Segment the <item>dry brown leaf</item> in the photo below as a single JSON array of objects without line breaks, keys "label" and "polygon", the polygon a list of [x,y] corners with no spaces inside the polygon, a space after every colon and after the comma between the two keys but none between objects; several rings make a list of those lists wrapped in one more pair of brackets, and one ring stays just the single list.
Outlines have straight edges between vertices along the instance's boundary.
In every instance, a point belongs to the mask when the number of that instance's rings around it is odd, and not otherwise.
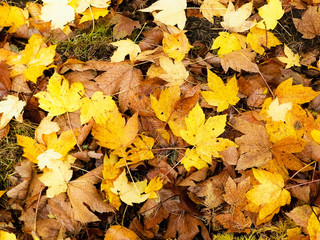
[{"label": "dry brown leaf", "polygon": [[221,65],[224,71],[227,72],[229,68],[231,68],[236,71],[240,72],[242,70],[249,72],[259,72],[259,69],[256,63],[254,63],[254,58],[255,60],[256,53],[247,48],[248,49],[241,49],[230,53],[225,55],[221,58]]},{"label": "dry brown leaf", "polygon": [[245,135],[235,139],[235,142],[239,147],[240,158],[239,158],[236,170],[244,170],[248,168],[255,167],[260,167],[269,161],[272,157],[271,148],[271,144],[269,140],[269,137],[264,126],[250,123],[240,118],[234,118],[232,125],[235,129],[245,134]]},{"label": "dry brown leaf", "polygon": [[233,146],[232,146],[221,152],[219,152],[222,157],[223,161],[230,165],[237,165],[237,163],[239,158],[239,154],[237,150],[237,147]]},{"label": "dry brown leaf", "polygon": [[311,39],[315,37],[320,35],[320,14],[319,7],[317,6],[308,6],[308,8],[306,12],[302,15],[301,19],[293,18],[293,22],[298,31],[303,34],[303,38],[307,39]]},{"label": "dry brown leaf", "polygon": [[51,215],[55,216],[55,217],[61,225],[64,228],[68,231],[74,234],[75,234],[79,233],[82,228],[81,224],[73,218],[71,205],[70,201],[65,193],[62,193],[50,199],[48,199],[48,211],[49,211]]},{"label": "dry brown leaf", "polygon": [[0,73],[1,71],[0,78],[0,98],[1,98],[6,95],[11,88],[11,81],[9,77],[10,76],[7,64],[4,63],[4,61],[1,61],[0,64]]},{"label": "dry brown leaf", "polygon": [[163,38],[163,30],[162,32],[158,26],[148,31],[143,32],[144,39],[138,44],[141,50],[142,51],[149,50],[154,48],[158,46],[161,42]]},{"label": "dry brown leaf", "polygon": [[203,168],[193,173],[189,176],[182,180],[178,185],[181,186],[194,186],[197,184],[194,182],[199,182],[205,179],[207,174],[208,168]]},{"label": "dry brown leaf", "polygon": [[113,28],[113,40],[118,40],[123,38],[127,36],[130,36],[135,28],[141,28],[139,21],[134,21],[129,18],[116,13],[111,8],[111,12],[113,15],[110,21],[110,24],[115,24],[115,26]]},{"label": "dry brown leaf", "polygon": [[227,180],[229,176],[228,172],[224,170],[219,173],[219,174],[212,177],[200,183],[193,187],[189,187],[188,190],[192,193],[194,193],[198,198],[200,197],[205,199],[201,202],[206,206],[207,209],[212,209],[218,206],[224,202],[223,195],[224,191],[223,189]]},{"label": "dry brown leaf", "polygon": [[111,239],[118,240],[140,240],[140,239],[134,232],[130,230],[125,227],[118,225],[112,225],[114,226],[110,226],[105,235],[105,240]]},{"label": "dry brown leaf", "polygon": [[204,240],[208,240],[211,239],[209,235],[208,231],[203,223],[200,219],[195,217],[188,213],[185,213],[180,215],[178,214],[171,214],[168,221],[168,225],[167,230],[164,236],[164,238],[177,238],[177,232],[179,236],[179,240],[187,240],[192,239],[200,232],[199,227],[201,230],[201,235]]},{"label": "dry brown leaf", "polygon": [[295,207],[293,210],[285,214],[288,216],[292,219],[293,219],[295,223],[299,226],[303,227],[307,227],[308,226],[308,222],[309,218],[312,213],[312,210],[310,205],[302,205],[304,206]]},{"label": "dry brown leaf", "polygon": [[101,181],[102,181],[102,174],[103,164],[93,170],[78,178],[70,182],[69,182],[67,191],[72,207],[74,218],[82,223],[86,223],[90,222],[99,221],[99,218],[92,212],[96,211],[100,213],[106,212],[113,213],[114,211],[110,205],[103,200],[97,189],[94,185]]},{"label": "dry brown leaf", "polygon": [[236,208],[230,213],[226,213],[215,216],[215,220],[216,218],[218,220],[220,224],[222,224],[224,228],[228,229],[227,233],[228,232],[244,232],[248,233],[250,231],[249,228],[251,226],[252,222],[250,218],[249,217],[245,217],[243,213],[240,208]]},{"label": "dry brown leaf", "polygon": [[225,193],[223,196],[225,201],[229,204],[233,206],[239,207],[243,207],[246,203],[246,199],[245,195],[247,191],[251,188],[250,177],[248,177],[240,181],[237,179],[233,180],[230,176],[226,182],[225,189]]}]

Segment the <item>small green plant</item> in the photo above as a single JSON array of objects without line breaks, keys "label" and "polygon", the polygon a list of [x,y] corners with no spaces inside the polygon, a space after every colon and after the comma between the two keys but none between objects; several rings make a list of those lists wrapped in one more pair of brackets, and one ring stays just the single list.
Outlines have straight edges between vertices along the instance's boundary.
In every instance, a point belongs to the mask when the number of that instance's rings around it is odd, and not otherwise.
[{"label": "small green plant", "polygon": [[69,38],[65,41],[58,42],[57,51],[61,56],[65,60],[71,58],[75,58],[82,61],[95,60],[108,60],[116,48],[110,44],[112,41],[112,28],[106,23],[102,22],[95,25],[93,29],[80,30],[76,30],[74,36]]}]

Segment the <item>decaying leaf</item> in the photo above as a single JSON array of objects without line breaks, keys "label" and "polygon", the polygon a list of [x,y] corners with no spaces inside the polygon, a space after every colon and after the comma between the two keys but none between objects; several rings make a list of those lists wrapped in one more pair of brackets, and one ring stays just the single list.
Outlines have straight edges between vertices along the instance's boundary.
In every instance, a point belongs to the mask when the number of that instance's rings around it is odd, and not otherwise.
[{"label": "decaying leaf", "polygon": [[319,10],[318,6],[311,6],[309,5],[306,12],[303,14],[301,19],[295,18],[293,18],[293,22],[298,31],[303,34],[303,38],[307,39],[311,39],[319,35],[320,35],[320,21]]},{"label": "decaying leaf", "polygon": [[236,138],[235,142],[239,147],[240,158],[239,158],[236,169],[240,170],[245,169],[252,167],[260,167],[269,161],[272,157],[271,148],[271,144],[269,140],[269,137],[264,126],[250,123],[245,120],[238,118],[236,118],[232,126],[239,131],[246,134],[238,138]]}]

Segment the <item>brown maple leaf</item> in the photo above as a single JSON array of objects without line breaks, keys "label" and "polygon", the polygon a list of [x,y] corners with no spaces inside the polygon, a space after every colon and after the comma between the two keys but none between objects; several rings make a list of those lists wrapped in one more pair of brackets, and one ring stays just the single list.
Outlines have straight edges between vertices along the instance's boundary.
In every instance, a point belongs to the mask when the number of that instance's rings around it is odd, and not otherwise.
[{"label": "brown maple leaf", "polygon": [[298,31],[303,34],[303,38],[307,39],[311,39],[315,37],[320,35],[320,14],[318,6],[308,6],[308,7],[307,11],[303,14],[301,19],[293,18],[293,22]]},{"label": "brown maple leaf", "polygon": [[239,146],[238,150],[240,154],[240,157],[237,164],[236,170],[242,170],[253,167],[260,167],[269,161],[272,157],[271,149],[271,145],[268,134],[264,126],[263,125],[253,124],[246,121],[240,118],[234,118],[232,125],[235,129],[245,134],[245,135],[235,139],[235,143]]}]

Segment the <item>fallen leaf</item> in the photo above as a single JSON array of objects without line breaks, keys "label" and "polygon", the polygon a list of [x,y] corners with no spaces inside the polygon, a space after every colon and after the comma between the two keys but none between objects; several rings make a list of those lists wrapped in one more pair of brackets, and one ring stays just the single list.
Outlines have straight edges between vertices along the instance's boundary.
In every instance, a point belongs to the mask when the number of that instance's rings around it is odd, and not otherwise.
[{"label": "fallen leaf", "polygon": [[0,61],[0,69],[1,73],[0,78],[0,98],[3,98],[6,94],[7,96],[8,91],[11,90],[11,81],[9,77],[10,77],[8,66],[6,65],[4,61]]},{"label": "fallen leaf", "polygon": [[293,81],[293,79],[291,78],[284,81],[280,84],[278,86],[274,93],[278,98],[280,103],[285,103],[290,102],[294,103],[301,104],[309,102],[317,96],[319,95],[319,93],[314,91],[311,87],[305,87],[302,85],[292,85]]},{"label": "fallen leaf", "polygon": [[211,48],[212,50],[217,49],[219,48],[218,52],[219,56],[220,57],[227,54],[237,50],[239,50],[241,49],[241,45],[237,36],[235,33],[231,33],[231,34],[227,32],[219,32],[219,36],[215,39]]},{"label": "fallen leaf", "polygon": [[37,78],[41,76],[44,70],[48,69],[53,60],[55,53],[56,45],[52,45],[47,47],[42,46],[45,45],[46,39],[39,34],[33,34],[28,41],[28,43],[23,51],[18,54],[12,54],[7,58],[6,62],[10,67],[10,76],[13,77],[23,74],[24,80],[29,80],[35,83],[37,82]]},{"label": "fallen leaf", "polygon": [[76,5],[76,12],[78,13],[82,13],[86,10],[91,6],[95,8],[108,8],[110,1],[108,0],[78,0],[74,2],[78,3]]},{"label": "fallen leaf", "polygon": [[286,56],[287,57],[277,57],[280,61],[287,64],[285,68],[290,68],[294,66],[300,67],[300,57],[298,53],[296,54],[294,54],[290,48],[285,45],[284,48],[284,52]]},{"label": "fallen leaf", "polygon": [[0,113],[3,113],[1,117],[0,124],[0,129],[4,128],[11,120],[14,116],[16,119],[16,120],[20,121],[22,120],[22,116],[21,113],[26,103],[25,101],[21,101],[18,97],[12,95],[8,95],[6,100],[1,101],[0,104]]},{"label": "fallen leaf", "polygon": [[48,116],[43,119],[42,119],[35,132],[35,139],[38,143],[45,144],[44,140],[43,139],[43,135],[48,135],[54,132],[58,132],[60,129],[58,125],[58,123],[54,122],[51,121],[53,117],[49,116]]},{"label": "fallen leaf", "polygon": [[181,137],[189,144],[195,147],[191,149],[187,149],[184,158],[180,161],[189,172],[192,165],[198,169],[205,167],[207,167],[207,163],[212,164],[212,157],[220,157],[219,151],[220,152],[231,146],[236,146],[233,142],[227,139],[217,137],[225,131],[226,115],[222,115],[210,117],[205,121],[205,115],[198,103],[189,113],[189,115],[185,119],[186,127],[185,131],[184,129],[180,130]]},{"label": "fallen leaf", "polygon": [[236,170],[242,170],[253,167],[260,167],[269,161],[272,157],[271,149],[271,145],[268,134],[264,126],[250,123],[245,120],[236,117],[233,124],[232,122],[232,126],[239,131],[246,134],[242,136],[235,139],[235,143],[239,146],[240,157],[237,164]]},{"label": "fallen leaf", "polygon": [[281,19],[284,13],[284,11],[282,8],[282,2],[279,0],[268,0],[268,3],[259,8],[258,11],[259,15],[261,16],[263,20],[258,23],[257,26],[258,28],[266,30],[274,29],[275,28],[277,24],[279,19]]},{"label": "fallen leaf", "polygon": [[[139,22],[140,21],[134,21],[131,19],[120,14],[115,14],[117,15],[113,15],[110,21],[110,24],[115,24],[115,26],[113,28],[113,40],[116,40],[121,39],[127,36],[130,36],[135,28],[141,29],[141,26]],[[140,48],[141,48],[140,42],[139,44]],[[144,49],[143,49],[141,50],[146,50]]]},{"label": "fallen leaf", "polygon": [[138,132],[138,115],[134,114],[126,123],[118,109],[115,109],[111,114],[110,119],[103,125],[94,124],[92,131],[92,134],[97,141],[98,141],[101,146],[111,149],[122,149],[123,152],[134,140]]},{"label": "fallen leaf", "polygon": [[173,111],[174,111],[174,107],[176,103],[180,98],[180,88],[176,85],[174,85],[163,90],[162,89],[158,100],[152,95],[150,95],[151,105],[151,106],[155,113],[158,119],[162,120],[160,121],[168,122]]},{"label": "fallen leaf", "polygon": [[303,34],[303,38],[307,39],[311,39],[315,37],[320,35],[320,21],[319,10],[318,6],[311,6],[309,5],[307,9],[303,14],[301,18],[302,19],[294,18],[293,17],[293,22],[296,28],[299,32]]},{"label": "fallen leaf", "polygon": [[[279,104],[279,100],[276,96],[276,99],[270,103],[270,104],[267,110],[266,111],[268,115],[268,117],[271,117],[272,121],[282,121],[284,122],[286,118],[287,112],[291,110],[292,108],[292,102],[290,102]],[[266,99],[265,104],[267,101]]]},{"label": "fallen leaf", "polygon": [[93,170],[78,178],[68,183],[68,188],[67,192],[71,202],[74,219],[82,223],[86,223],[90,222],[99,221],[99,218],[93,212],[105,213],[104,212],[112,213],[114,212],[111,206],[105,202],[94,185],[101,181],[103,165],[101,165]]},{"label": "fallen leaf", "polygon": [[163,32],[163,38],[162,40],[163,50],[169,57],[173,58],[176,62],[180,62],[181,60],[185,58],[185,56],[189,51],[192,47],[189,43],[188,39],[186,35],[186,31],[184,30],[179,30],[178,28],[171,26],[168,27],[169,33],[165,32]]},{"label": "fallen leaf", "polygon": [[159,21],[167,25],[169,25],[174,26],[176,23],[179,29],[184,29],[186,21],[185,9],[187,8],[187,4],[186,0],[177,0],[173,2],[169,0],[158,0],[158,1],[154,3],[149,7],[144,9],[140,9],[139,11],[146,12],[152,12],[156,10],[161,10],[161,11],[155,14],[154,19],[155,21]]},{"label": "fallen leaf", "polygon": [[104,239],[107,240],[111,239],[118,240],[140,240],[140,238],[132,231],[131,230],[119,225],[112,225],[114,226],[110,226],[106,232]]},{"label": "fallen leaf", "polygon": [[248,17],[251,15],[252,11],[253,2],[251,2],[244,4],[236,10],[232,2],[230,1],[227,8],[226,12],[223,17],[223,22],[221,22],[221,26],[226,29],[232,32],[243,32],[248,30],[253,27],[256,23],[251,21],[247,21]]},{"label": "fallen leaf", "polygon": [[65,76],[58,74],[56,71],[51,77],[47,86],[47,91],[43,91],[33,95],[39,99],[39,107],[49,112],[47,116],[55,116],[60,115],[67,112],[73,112],[77,110],[81,107],[81,98],[84,93],[84,88],[83,84],[79,82],[73,83],[69,86],[69,82],[63,77]]},{"label": "fallen leaf", "polygon": [[82,13],[81,12],[82,16],[79,23],[80,24],[87,21],[93,21],[98,19],[105,16],[110,12],[106,9],[93,7],[87,9],[83,12]]},{"label": "fallen leaf", "polygon": [[41,12],[40,18],[44,21],[49,22],[51,21],[52,28],[58,28],[63,29],[64,26],[69,22],[73,21],[75,17],[75,12],[73,8],[69,5],[68,4],[68,0],[43,0],[44,5],[43,6]]},{"label": "fallen leaf", "polygon": [[234,105],[241,99],[237,96],[239,89],[237,85],[237,80],[235,76],[228,80],[226,84],[225,85],[221,78],[214,73],[207,69],[208,75],[208,85],[211,91],[202,91],[201,94],[205,100],[208,104],[213,106],[217,106],[217,112],[220,112],[226,109],[231,105]]},{"label": "fallen leaf", "polygon": [[15,240],[17,239],[15,234],[14,233],[10,233],[2,230],[0,230],[0,239],[7,240]]},{"label": "fallen leaf", "polygon": [[254,27],[250,29],[250,33],[247,34],[246,42],[247,40],[247,42],[253,50],[257,52],[258,54],[263,55],[265,51],[265,48],[275,47],[276,46],[282,44],[278,39],[272,32],[257,28],[258,27]]},{"label": "fallen leaf", "polygon": [[212,23],[214,23],[213,16],[215,16],[219,17],[224,16],[227,10],[227,8],[218,0],[204,0],[201,5],[200,7],[200,11],[205,18]]},{"label": "fallen leaf", "polygon": [[130,61],[134,63],[135,59],[137,56],[141,51],[140,47],[131,40],[129,39],[125,39],[127,40],[121,40],[116,42],[110,43],[113,45],[119,48],[113,53],[113,54],[111,57],[111,62],[113,63],[117,62],[121,62],[125,59],[126,55],[129,55]]},{"label": "fallen leaf", "polygon": [[144,192],[147,185],[147,180],[136,182],[128,182],[125,171],[123,171],[117,179],[113,181],[113,188],[110,189],[113,193],[119,196],[121,200],[122,201],[127,204],[132,206],[134,202],[135,203],[139,203],[143,202],[148,198],[150,194],[141,194]]},{"label": "fallen leaf", "polygon": [[1,2],[0,9],[0,27],[10,27],[8,31],[8,33],[12,33],[16,32],[18,28],[27,23],[26,19],[28,18],[28,13],[27,13],[20,8],[15,6],[10,6],[5,2]]},{"label": "fallen leaf", "polygon": [[179,86],[183,84],[188,77],[189,73],[186,69],[182,62],[173,61],[169,58],[162,55],[159,59],[160,67],[156,67],[155,65],[151,65],[149,69],[148,70],[147,75],[152,78],[158,77],[161,78],[166,81],[168,86],[172,86],[177,85]]},{"label": "fallen leaf", "polygon": [[91,96],[91,100],[87,97],[82,98],[81,101],[82,104],[81,109],[81,114],[80,116],[81,124],[84,124],[89,122],[91,118],[93,118],[97,124],[102,125],[109,119],[110,112],[112,112],[116,107],[116,105],[114,101],[111,96],[104,96],[102,92],[101,91],[97,91]]},{"label": "fallen leaf", "polygon": [[257,185],[254,185],[253,188],[246,193],[246,197],[250,202],[246,207],[247,210],[254,212],[258,212],[257,226],[258,225],[265,222],[271,220],[274,215],[280,211],[280,207],[290,203],[291,199],[290,192],[284,188],[284,181],[281,175],[276,173],[271,173],[267,171],[253,168],[253,174],[256,179],[261,184]]},{"label": "fallen leaf", "polygon": [[259,69],[256,63],[253,62],[255,58],[256,54],[256,53],[247,48],[248,49],[243,49],[231,52],[231,53],[224,55],[221,59],[221,65],[225,72],[227,72],[229,68],[231,68],[236,71],[240,72],[242,70],[249,72],[259,72]]},{"label": "fallen leaf", "polygon": [[226,202],[232,206],[243,208],[246,203],[246,192],[251,188],[250,177],[248,177],[240,181],[240,179],[233,179],[229,177],[226,183],[225,188],[225,193],[223,197]]},{"label": "fallen leaf", "polygon": [[308,225],[308,221],[312,213],[312,211],[311,206],[307,205],[304,205],[296,207],[288,213],[285,214],[290,217],[297,225],[303,227],[307,227]]},{"label": "fallen leaf", "polygon": [[[308,228],[307,226],[308,233],[310,237],[310,240],[316,240],[320,238],[320,230],[319,232],[320,227],[320,223],[318,219],[318,215],[315,215],[319,212],[319,208],[317,206],[314,211],[311,215],[308,221]],[[312,206],[309,207],[313,208]]]},{"label": "fallen leaf", "polygon": [[211,239],[209,235],[208,231],[205,226],[201,220],[187,213],[182,214],[184,215],[171,214],[168,220],[168,227],[166,232],[164,236],[164,238],[176,238],[178,232],[179,236],[179,239],[192,239],[200,232],[203,239],[207,240]]}]

